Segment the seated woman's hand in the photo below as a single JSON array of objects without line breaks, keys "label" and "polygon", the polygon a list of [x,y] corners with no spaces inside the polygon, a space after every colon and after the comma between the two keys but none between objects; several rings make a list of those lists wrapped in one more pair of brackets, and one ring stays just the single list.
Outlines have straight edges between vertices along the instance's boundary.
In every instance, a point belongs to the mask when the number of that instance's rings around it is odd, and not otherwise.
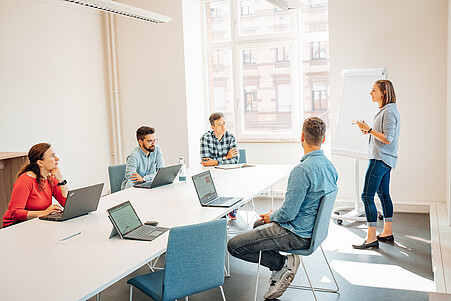
[{"label": "seated woman's hand", "polygon": [[50,214],[54,212],[60,212],[62,211],[62,207],[59,205],[57,204],[53,204],[51,205],[45,210],[43,212],[42,216],[45,216]]}]

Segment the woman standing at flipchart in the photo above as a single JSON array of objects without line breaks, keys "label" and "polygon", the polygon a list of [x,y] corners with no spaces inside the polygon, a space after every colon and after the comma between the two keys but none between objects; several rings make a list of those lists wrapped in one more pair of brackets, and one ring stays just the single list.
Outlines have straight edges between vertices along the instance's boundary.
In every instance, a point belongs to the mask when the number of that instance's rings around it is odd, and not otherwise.
[{"label": "woman standing at flipchart", "polygon": [[[392,232],[393,210],[393,204],[389,194],[390,176],[391,170],[396,167],[398,145],[400,130],[400,117],[396,102],[396,97],[393,85],[389,80],[377,80],[373,86],[371,93],[372,101],[378,103],[380,111],[374,117],[372,128],[364,121],[355,121],[364,135],[370,135],[369,140],[369,162],[365,177],[362,195],[368,227],[368,231],[366,239],[361,245],[352,245],[356,249],[370,249],[379,247],[379,242],[394,243],[394,237]],[[380,235],[376,236],[376,230],[378,214],[374,201],[374,196],[377,193],[381,201],[384,218],[384,227],[383,231]]]}]

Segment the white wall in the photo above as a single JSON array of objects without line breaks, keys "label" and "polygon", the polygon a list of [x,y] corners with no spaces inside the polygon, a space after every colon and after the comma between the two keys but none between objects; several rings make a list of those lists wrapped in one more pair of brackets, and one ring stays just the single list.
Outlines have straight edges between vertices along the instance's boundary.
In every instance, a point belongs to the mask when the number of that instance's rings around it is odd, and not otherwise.
[{"label": "white wall", "polygon": [[[396,90],[401,118],[401,129],[398,165],[392,174],[391,191],[395,204],[421,204],[438,201],[445,202],[446,156],[446,94],[447,0],[430,1],[426,0],[383,0],[375,2],[371,0],[342,0],[329,2],[330,58],[330,71],[332,124],[335,124],[341,85],[341,70],[352,68],[388,67],[388,78],[393,81]],[[345,159],[334,155],[333,160],[337,167],[340,175],[340,191],[339,198],[345,199],[353,197],[352,159]]]},{"label": "white wall", "polygon": [[58,1],[20,0],[22,1],[0,1],[0,151],[14,151],[27,152],[32,145],[41,142],[50,142],[61,159],[60,164],[63,174],[72,188],[103,182],[108,183],[106,168],[109,164],[109,145],[103,40],[103,16],[95,11]]},{"label": "white wall", "polygon": [[446,198],[447,202],[448,214],[449,225],[451,226],[451,0],[448,0],[448,31],[447,40],[448,44],[447,53],[447,155],[446,159],[447,165],[447,174],[446,181],[447,191]]},{"label": "white wall", "polygon": [[184,156],[189,162],[187,127],[187,102],[186,95],[182,11],[181,0],[161,1],[135,0],[123,0],[124,3],[166,15],[172,18],[171,22],[163,24],[152,24],[118,16],[115,19],[116,44],[118,68],[118,79],[122,137],[122,153],[124,158],[137,146],[136,135],[136,129],[142,125],[154,126],[167,165],[177,163],[180,156]]}]

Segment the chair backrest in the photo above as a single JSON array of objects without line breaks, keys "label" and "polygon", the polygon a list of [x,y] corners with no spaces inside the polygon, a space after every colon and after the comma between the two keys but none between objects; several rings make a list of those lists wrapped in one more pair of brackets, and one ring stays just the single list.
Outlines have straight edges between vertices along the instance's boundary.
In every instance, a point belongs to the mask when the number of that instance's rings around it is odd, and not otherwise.
[{"label": "chair backrest", "polygon": [[337,189],[325,195],[321,198],[316,217],[314,225],[311,239],[311,243],[309,249],[299,250],[292,250],[288,253],[300,254],[298,255],[307,256],[313,253],[321,244],[327,237],[328,233],[330,219],[338,191]]},{"label": "chair backrest", "polygon": [[221,219],[194,225],[173,228],[170,230],[166,254],[163,295],[163,300],[173,300],[204,291],[217,287],[223,284],[224,280],[224,269],[226,246],[226,232],[227,230],[226,219],[222,218]]},{"label": "chair backrest", "polygon": [[123,180],[125,176],[126,164],[120,164],[116,165],[113,165],[108,167],[109,178],[110,186],[111,193],[113,193],[121,190],[121,185]]},{"label": "chair backrest", "polygon": [[247,163],[246,154],[246,150],[244,149],[238,149],[239,153],[239,158],[238,162],[239,164],[246,163]]},{"label": "chair backrest", "polygon": [[336,197],[338,193],[338,188],[336,190],[327,194],[322,197],[318,210],[313,230],[312,234],[310,250],[311,248],[312,253],[320,246],[323,241],[327,238],[330,220]]}]

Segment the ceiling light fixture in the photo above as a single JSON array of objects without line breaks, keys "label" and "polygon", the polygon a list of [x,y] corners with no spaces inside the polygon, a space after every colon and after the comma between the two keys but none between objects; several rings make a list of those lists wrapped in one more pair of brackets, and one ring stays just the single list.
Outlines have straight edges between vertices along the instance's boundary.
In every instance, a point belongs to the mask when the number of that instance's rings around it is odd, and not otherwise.
[{"label": "ceiling light fixture", "polygon": [[69,2],[83,6],[92,8],[132,18],[144,21],[155,23],[166,23],[172,20],[170,17],[153,12],[142,9],[136,7],[113,1],[109,0],[63,0]]}]

